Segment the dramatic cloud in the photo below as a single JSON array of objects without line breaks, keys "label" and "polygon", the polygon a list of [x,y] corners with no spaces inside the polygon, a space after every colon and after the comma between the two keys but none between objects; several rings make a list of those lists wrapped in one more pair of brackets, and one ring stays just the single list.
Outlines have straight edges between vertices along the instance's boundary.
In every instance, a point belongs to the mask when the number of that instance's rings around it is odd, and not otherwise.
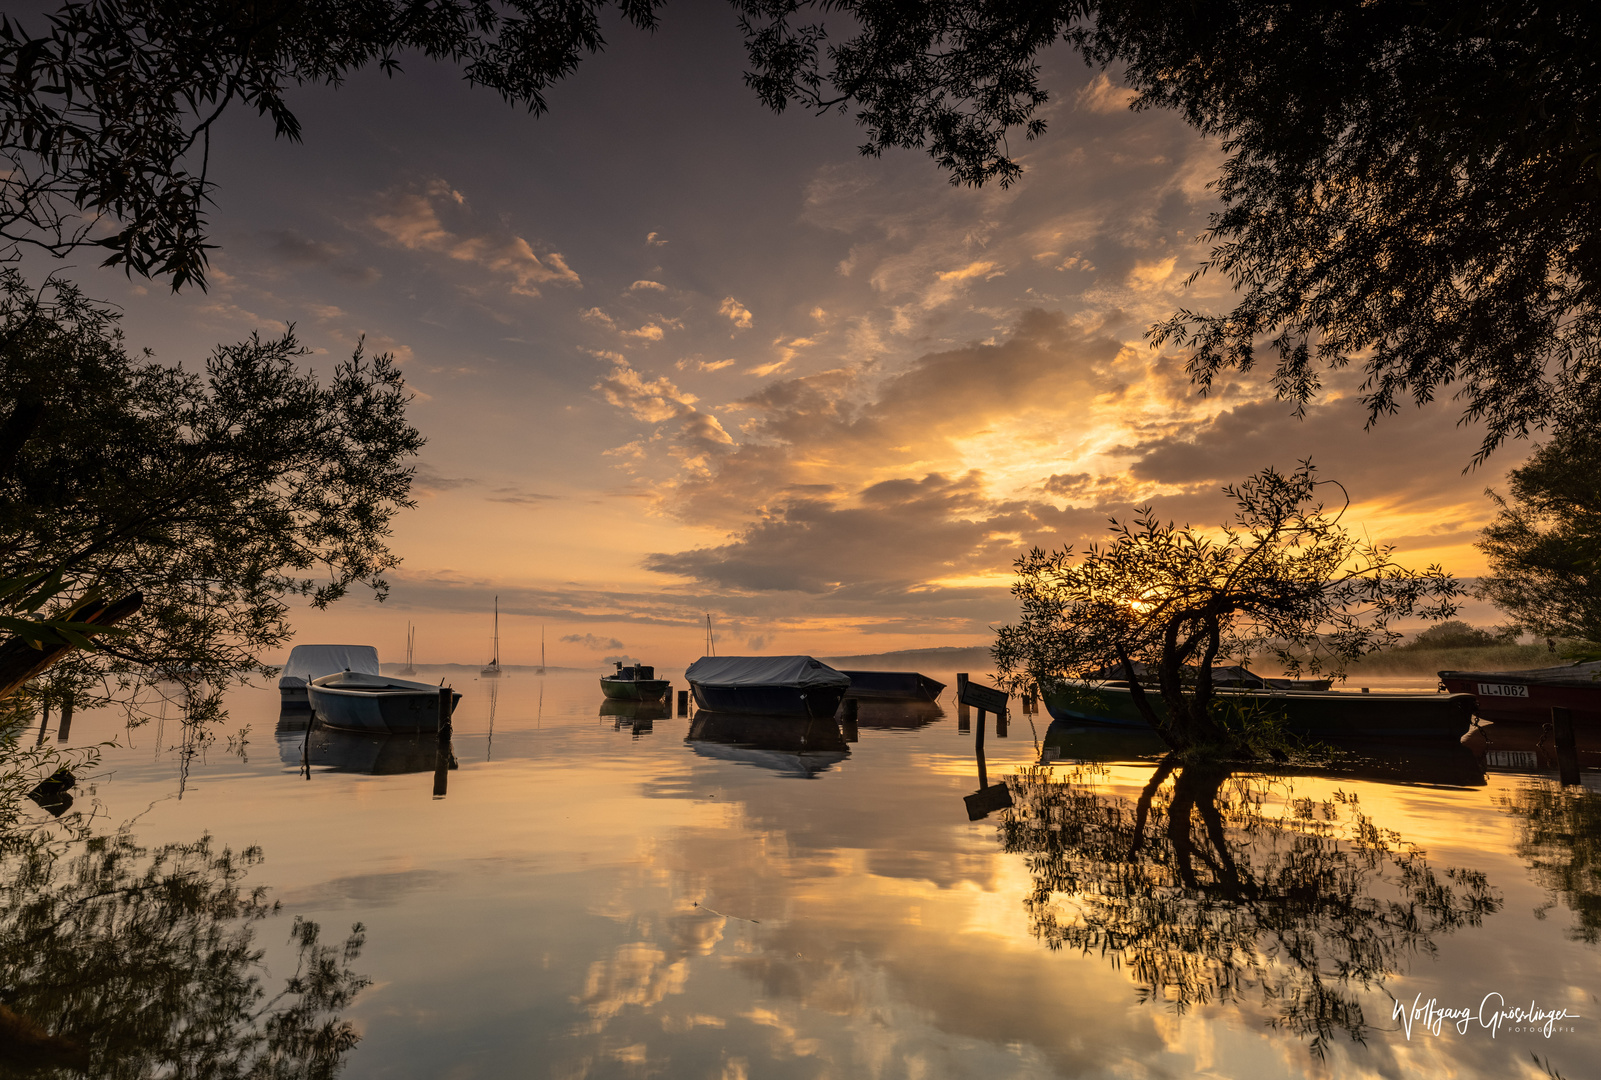
[{"label": "dramatic cloud", "polygon": [[[548,284],[580,286],[580,279],[557,251],[538,256],[526,239],[509,233],[472,231],[471,216],[465,211],[466,198],[442,181],[435,181],[422,192],[392,192],[386,199],[385,209],[371,216],[371,223],[393,242],[406,249],[439,253],[515,282],[512,292],[531,297],[540,295],[537,285]],[[442,210],[461,220],[457,229],[448,228],[441,216]]]},{"label": "dramatic cloud", "polygon": [[725,316],[739,329],[749,329],[753,324],[753,315],[746,307],[733,297],[729,296],[724,299],[719,308],[719,313]]},{"label": "dramatic cloud", "polygon": [[1102,72],[1097,75],[1089,85],[1080,90],[1075,99],[1078,107],[1094,113],[1107,114],[1124,112],[1137,95],[1134,90],[1113,85],[1106,73]]},{"label": "dramatic cloud", "polygon": [[650,424],[694,413],[693,404],[697,398],[680,390],[665,376],[650,380],[644,379],[635,369],[621,363],[609,374],[593,386],[611,404],[628,412],[637,419]]},{"label": "dramatic cloud", "polygon": [[666,291],[666,286],[658,282],[647,280],[637,280],[628,287],[630,291],[652,290],[659,291]]}]

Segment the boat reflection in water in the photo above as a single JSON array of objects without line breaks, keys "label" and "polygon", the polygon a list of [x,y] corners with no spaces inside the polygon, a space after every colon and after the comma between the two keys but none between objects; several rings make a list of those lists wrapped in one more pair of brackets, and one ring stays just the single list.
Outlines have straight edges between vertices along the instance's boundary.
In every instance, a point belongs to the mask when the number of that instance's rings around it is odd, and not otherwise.
[{"label": "boat reflection in water", "polygon": [[946,713],[936,701],[927,700],[858,699],[855,720],[859,727],[880,730],[914,731],[925,727],[944,717]]},{"label": "boat reflection in water", "polygon": [[635,738],[652,732],[655,720],[669,718],[671,714],[668,704],[664,699],[644,700],[612,699],[608,698],[601,703],[599,711],[600,716],[614,719],[614,731],[630,730]]},{"label": "boat reflection in water", "polygon": [[849,757],[850,751],[838,723],[831,718],[790,717],[723,712],[701,709],[694,714],[686,740],[698,755],[746,764],[775,771],[785,777],[811,778]]},{"label": "boat reflection in water", "polygon": [[442,754],[446,769],[456,769],[458,765],[447,738],[442,740],[433,734],[386,734],[348,731],[315,724],[309,727],[305,716],[286,713],[280,719],[276,732],[281,761],[285,764],[309,770],[376,775],[395,775],[438,771]]},{"label": "boat reflection in water", "polygon": [[[1227,1004],[1245,1011],[1266,1008],[1268,1024],[1306,1040],[1313,1055],[1321,1059],[1335,1040],[1370,1041],[1390,1020],[1385,984],[1408,973],[1413,957],[1430,957],[1438,937],[1481,924],[1502,902],[1480,870],[1434,866],[1423,851],[1367,812],[1357,796],[1312,778],[1231,768],[1227,763],[1183,763],[1174,755],[1148,761],[1153,745],[1053,726],[1045,745],[1070,760],[1059,765],[1030,767],[1008,781],[1015,805],[997,815],[1003,850],[1022,856],[1033,883],[1024,900],[1034,936],[1051,949],[1104,957],[1128,970],[1137,986],[1131,997],[1167,1008]],[[1392,747],[1369,744],[1350,767],[1367,776],[1405,776],[1417,760],[1392,756]],[[1155,765],[1136,798],[1110,793],[1108,759]],[[1477,783],[1483,779],[1469,753],[1466,768],[1442,755],[1422,783]]]},{"label": "boat reflection in water", "polygon": [[[1552,723],[1492,722],[1479,724],[1463,739],[1463,744],[1477,756],[1487,770],[1494,772],[1538,774],[1556,774],[1561,766]],[[1592,725],[1574,724],[1575,748],[1578,768],[1585,770],[1601,770],[1601,732]],[[1588,786],[1601,786],[1601,773],[1593,771],[1579,778]]]},{"label": "boat reflection in water", "polygon": [[[1273,765],[1274,775],[1337,777],[1390,783],[1467,788],[1486,786],[1483,763],[1463,742],[1419,743],[1344,738],[1320,740],[1320,744],[1333,752],[1328,763],[1300,766]],[[1155,732],[1054,721],[1042,739],[1041,765],[1055,761],[1095,763],[1156,763],[1167,756],[1168,747]]]}]

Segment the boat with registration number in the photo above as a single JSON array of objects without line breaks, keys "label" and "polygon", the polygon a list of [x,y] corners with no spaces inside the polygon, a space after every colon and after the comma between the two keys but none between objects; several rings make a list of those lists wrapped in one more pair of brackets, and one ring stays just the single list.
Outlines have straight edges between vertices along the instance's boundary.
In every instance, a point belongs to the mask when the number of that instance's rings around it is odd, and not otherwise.
[{"label": "boat with registration number", "polygon": [[1514,671],[1439,671],[1438,677],[1447,690],[1473,695],[1476,702],[1476,714],[1483,720],[1500,723],[1550,724],[1552,707],[1569,708],[1577,727],[1601,726],[1601,661],[1588,661],[1563,666]]},{"label": "boat with registration number", "polygon": [[[351,671],[343,671],[313,680],[307,689],[313,714],[323,725],[347,730],[389,733],[433,732],[439,729],[439,702],[441,687],[426,683]],[[452,691],[450,709],[452,714],[462,698],[460,693]]]},{"label": "boat with registration number", "polygon": [[[1309,738],[1352,737],[1379,739],[1460,739],[1469,730],[1475,705],[1472,695],[1460,693],[1369,693],[1344,691],[1250,690],[1220,688],[1215,694],[1217,703],[1266,710],[1278,715],[1288,733]],[[1065,680],[1041,688],[1041,697],[1053,719],[1148,730],[1150,725],[1137,707],[1127,684],[1097,683],[1081,680]],[[1147,690],[1147,697],[1158,716],[1166,716],[1166,706],[1154,688]]]}]

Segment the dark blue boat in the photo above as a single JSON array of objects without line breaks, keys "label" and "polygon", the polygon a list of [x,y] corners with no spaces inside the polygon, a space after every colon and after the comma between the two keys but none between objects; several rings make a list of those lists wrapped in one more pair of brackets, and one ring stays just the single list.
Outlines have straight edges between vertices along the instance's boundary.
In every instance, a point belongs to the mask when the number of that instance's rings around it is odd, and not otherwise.
[{"label": "dark blue boat", "polygon": [[851,685],[850,677],[809,656],[735,657],[703,657],[690,666],[685,674],[693,693],[697,708],[734,713],[773,716],[832,718]]},{"label": "dark blue boat", "polygon": [[936,701],[946,685],[917,672],[873,671],[846,670],[841,672],[851,680],[848,696],[859,699],[882,699]]}]

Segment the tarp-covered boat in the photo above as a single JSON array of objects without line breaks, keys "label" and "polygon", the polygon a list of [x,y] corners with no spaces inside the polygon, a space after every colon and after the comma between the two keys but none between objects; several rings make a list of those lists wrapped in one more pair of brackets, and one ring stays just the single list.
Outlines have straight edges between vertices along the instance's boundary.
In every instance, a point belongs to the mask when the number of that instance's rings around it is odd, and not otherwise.
[{"label": "tarp-covered boat", "polygon": [[1592,661],[1563,666],[1517,671],[1442,671],[1438,673],[1442,683],[1449,691],[1472,694],[1476,701],[1476,713],[1481,718],[1493,722],[1546,724],[1552,721],[1551,708],[1568,707],[1577,726],[1601,726],[1601,662]]},{"label": "tarp-covered boat", "polygon": [[[1469,694],[1324,692],[1220,689],[1215,696],[1218,703],[1269,710],[1279,715],[1288,733],[1310,738],[1351,737],[1387,739],[1461,739],[1471,724],[1474,702]],[[1042,689],[1042,698],[1053,719],[1146,729],[1150,726],[1135,704],[1129,686],[1066,680]],[[1158,691],[1148,688],[1147,697],[1160,717],[1167,712]]]},{"label": "tarp-covered boat", "polygon": [[832,717],[852,682],[847,675],[809,656],[701,657],[685,672],[698,708],[737,713],[776,716]]},{"label": "tarp-covered boat", "polygon": [[840,672],[849,678],[851,684],[846,696],[861,699],[897,699],[931,701],[937,700],[946,685],[916,672],[872,671],[847,670]]},{"label": "tarp-covered boat", "polygon": [[[323,725],[347,730],[394,733],[433,732],[438,730],[440,688],[431,684],[384,676],[342,671],[312,681],[308,688],[312,711]],[[461,693],[451,692],[451,713],[461,700]]]},{"label": "tarp-covered boat", "polygon": [[311,681],[324,676],[345,671],[376,676],[380,673],[379,658],[375,648],[368,645],[326,644],[305,644],[295,646],[281,672],[279,683],[282,705],[286,709],[309,708],[307,688]]}]

